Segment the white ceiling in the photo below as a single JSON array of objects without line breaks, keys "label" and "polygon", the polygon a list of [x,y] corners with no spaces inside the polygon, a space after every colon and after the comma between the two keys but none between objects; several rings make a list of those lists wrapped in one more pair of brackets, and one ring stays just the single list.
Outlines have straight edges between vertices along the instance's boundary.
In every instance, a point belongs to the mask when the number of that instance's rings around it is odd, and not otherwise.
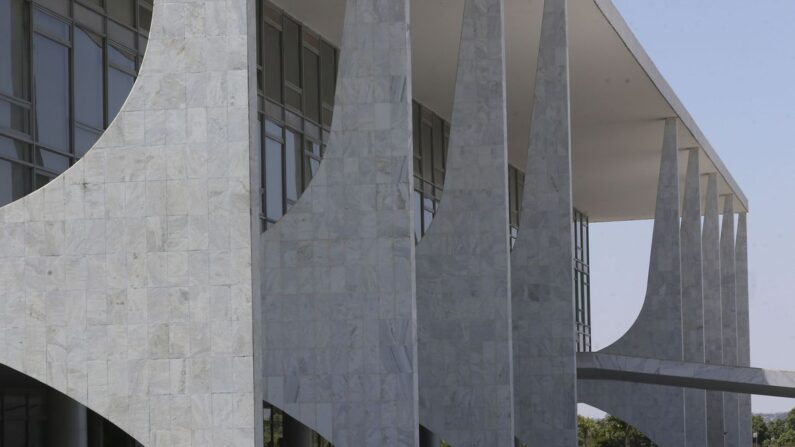
[{"label": "white ceiling", "polygon": [[[719,172],[721,194],[734,192],[738,198],[734,207],[740,211],[748,209],[746,199],[694,122],[638,43],[609,0],[574,0],[569,2],[570,74],[571,79],[573,191],[575,206],[589,215],[592,221],[610,221],[653,218],[664,117],[680,116],[680,148],[701,146],[701,173]],[[411,5],[413,88],[415,98],[441,115],[450,118],[464,0],[414,0]],[[506,51],[509,158],[512,164],[524,169],[526,158],[543,0],[505,0]],[[337,45],[341,40],[344,0],[275,0],[282,8]],[[680,174],[685,173],[686,153],[680,159]]]}]

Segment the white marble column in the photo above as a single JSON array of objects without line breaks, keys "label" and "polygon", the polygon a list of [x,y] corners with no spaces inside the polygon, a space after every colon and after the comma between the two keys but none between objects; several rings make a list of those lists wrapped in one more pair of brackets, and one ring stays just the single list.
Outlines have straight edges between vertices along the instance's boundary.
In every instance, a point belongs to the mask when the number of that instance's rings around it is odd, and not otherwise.
[{"label": "white marble column", "polygon": [[573,446],[577,445],[575,333],[574,319],[573,274],[570,108],[567,0],[545,0],[539,51],[524,194],[522,206],[521,225],[511,258],[514,362],[514,402],[517,438],[527,446]]},{"label": "white marble column", "polygon": [[[628,332],[617,341],[600,352],[611,354],[663,359],[668,360],[683,360],[682,291],[680,229],[677,118],[665,119],[658,187],[646,297],[639,316]],[[601,409],[633,425],[662,447],[680,447],[685,445],[684,392],[682,388],[624,382],[580,380],[578,384],[579,400]]]},{"label": "white marble column", "polygon": [[[701,207],[700,169],[699,164],[700,148],[689,149],[681,228],[682,289],[684,361],[692,362],[705,362],[702,272]],[[706,395],[704,390],[685,389],[685,440],[688,447],[706,447]]]},{"label": "white marble column", "polygon": [[415,249],[412,213],[411,63],[408,0],[347,0],[331,135],[321,167],[299,200],[282,219],[262,234],[261,278],[263,341],[262,381],[265,400],[314,430],[337,447],[417,447],[419,440],[415,274]]},{"label": "white marble column", "polygon": [[[705,199],[705,211],[702,235],[702,246],[704,310],[705,356],[706,363],[713,364],[721,364],[723,348],[722,331],[721,275],[720,254],[720,226],[719,203],[717,184],[717,174],[712,173],[707,175],[707,189]],[[720,447],[724,446],[723,393],[715,391],[707,391],[707,446],[712,447]]]},{"label": "white marble column", "polygon": [[[738,364],[737,335],[737,313],[736,290],[735,261],[735,229],[733,203],[735,198],[731,195],[725,195],[724,202],[720,246],[722,319],[723,359],[723,364],[732,366]],[[739,402],[737,393],[724,393],[724,419],[725,447],[739,447]]]},{"label": "white marble column", "polygon": [[417,282],[420,423],[455,447],[512,447],[514,437],[512,371],[510,273],[503,19],[503,0],[466,0],[465,4],[444,189],[439,208],[431,226],[416,248]]},{"label": "white marble column", "polygon": [[[738,219],[736,243],[736,266],[737,327],[738,333],[738,366],[750,366],[749,288],[748,263],[748,244],[747,213],[740,213]],[[750,395],[739,395],[739,443],[740,447],[752,444],[752,427],[751,422],[752,412]]]}]

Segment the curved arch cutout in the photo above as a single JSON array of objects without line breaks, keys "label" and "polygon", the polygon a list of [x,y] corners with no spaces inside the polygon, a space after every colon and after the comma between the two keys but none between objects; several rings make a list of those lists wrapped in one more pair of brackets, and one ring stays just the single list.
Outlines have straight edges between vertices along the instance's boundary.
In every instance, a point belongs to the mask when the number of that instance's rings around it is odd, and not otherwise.
[{"label": "curved arch cutout", "polygon": [[47,385],[8,367],[0,365],[0,431],[2,435],[1,445],[6,446],[35,447],[144,447],[140,443],[111,422],[62,393]]},{"label": "curved arch cutout", "polygon": [[[52,2],[10,0],[0,4],[0,90],[5,96],[0,102],[0,155],[0,207],[21,198],[39,188],[68,169],[90,149],[117,116],[133,87],[145,52],[151,21],[151,0],[135,0],[127,5],[142,13],[125,16],[116,10],[105,13],[100,10],[90,14],[70,14],[72,0],[62,0],[62,11]],[[137,32],[122,29],[118,23],[134,28]]]},{"label": "curved arch cutout", "polygon": [[[672,408],[682,408],[684,404],[684,389],[675,387],[624,382],[593,380],[577,380],[578,402],[587,404],[614,416],[628,423],[640,431],[660,447],[680,447],[686,445],[684,437],[684,411],[672,411]],[[670,404],[675,401],[678,406]]]},{"label": "curved arch cutout", "polygon": [[334,445],[319,434],[290,415],[277,407],[272,405],[267,402],[263,402],[264,438],[264,447],[280,447],[285,446],[308,447],[334,447]]}]

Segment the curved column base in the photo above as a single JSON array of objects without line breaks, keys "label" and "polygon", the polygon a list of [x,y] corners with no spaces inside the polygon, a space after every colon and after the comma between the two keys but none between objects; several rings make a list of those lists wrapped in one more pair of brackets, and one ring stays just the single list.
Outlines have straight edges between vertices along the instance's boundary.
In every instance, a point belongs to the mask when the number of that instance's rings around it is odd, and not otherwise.
[{"label": "curved column base", "polygon": [[578,401],[595,407],[630,424],[648,437],[660,447],[685,447],[684,389],[680,388],[646,384],[590,380],[578,380]]}]

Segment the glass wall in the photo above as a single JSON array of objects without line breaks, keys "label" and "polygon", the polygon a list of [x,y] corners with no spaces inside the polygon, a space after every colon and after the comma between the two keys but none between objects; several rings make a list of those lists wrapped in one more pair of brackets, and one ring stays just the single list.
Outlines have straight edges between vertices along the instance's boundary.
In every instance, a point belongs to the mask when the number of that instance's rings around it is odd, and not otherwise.
[{"label": "glass wall", "polygon": [[263,231],[277,221],[298,199],[318,170],[325,146],[328,141],[333,109],[338,57],[337,49],[318,35],[281,11],[269,2],[258,2],[258,38],[260,42],[257,58],[258,108],[261,137],[262,213]]},{"label": "glass wall", "polygon": [[591,352],[591,307],[590,284],[589,257],[589,221],[587,216],[575,209],[573,214],[574,218],[573,227],[574,251],[574,284],[576,332],[577,348],[579,352]]},{"label": "glass wall", "polygon": [[449,123],[433,112],[415,101],[413,105],[413,152],[414,174],[414,199],[415,239],[417,243],[427,231],[438,208],[444,184],[446,159],[450,128]]},{"label": "glass wall", "polygon": [[116,115],[131,89],[146,46],[152,13],[152,0],[0,0],[0,207],[42,186],[76,162],[96,141]]}]

